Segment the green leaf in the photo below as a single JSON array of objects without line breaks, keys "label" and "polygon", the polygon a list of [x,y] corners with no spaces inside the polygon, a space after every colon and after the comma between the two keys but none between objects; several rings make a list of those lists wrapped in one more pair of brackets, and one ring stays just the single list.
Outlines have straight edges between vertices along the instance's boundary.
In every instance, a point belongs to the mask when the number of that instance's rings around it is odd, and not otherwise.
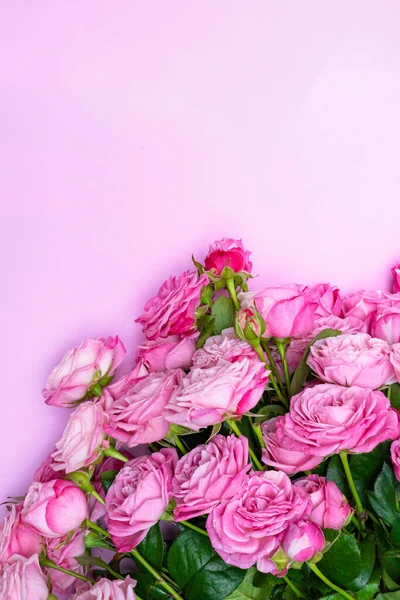
[{"label": "green leaf", "polygon": [[155,579],[152,575],[145,573],[136,573],[136,572],[131,575],[137,582],[137,584],[134,591],[142,598],[148,600],[169,600],[173,598],[161,585],[157,584]]},{"label": "green leaf", "polygon": [[256,423],[260,423],[264,421],[277,416],[286,414],[287,410],[282,405],[274,404],[270,404],[263,407],[258,411],[256,415],[254,415]]},{"label": "green leaf", "polygon": [[139,552],[155,569],[160,570],[163,563],[164,545],[159,523],[151,527],[143,541],[139,544],[137,548]]},{"label": "green leaf", "polygon": [[216,555],[208,539],[204,536],[192,530],[185,530],[175,541],[170,548],[167,561],[168,569],[173,580],[182,588],[191,580],[193,576]]},{"label": "green leaf", "polygon": [[209,337],[213,336],[214,330],[215,320],[213,316],[209,315],[205,315],[197,321],[197,329],[201,332],[199,337],[196,342],[196,349],[202,348]]},{"label": "green leaf", "polygon": [[376,554],[375,538],[371,535],[362,541],[358,543],[361,554],[361,571],[359,576],[347,585],[348,589],[355,591],[364,589],[366,585],[370,580],[373,571],[375,566]]},{"label": "green leaf", "polygon": [[397,592],[392,592],[381,594],[380,593],[377,597],[376,595],[376,600],[400,600],[400,591],[395,591]]},{"label": "green leaf", "polygon": [[391,540],[392,544],[398,548],[399,548],[399,557],[400,555],[400,514],[397,514],[395,519],[391,533]]},{"label": "green leaf", "polygon": [[374,482],[382,469],[384,458],[384,453],[385,449],[383,444],[379,444],[372,452],[368,453],[352,455],[349,456],[349,462],[355,486],[363,504],[367,503],[367,491],[372,490]]},{"label": "green leaf", "polygon": [[379,558],[382,568],[382,576],[385,586],[391,591],[397,590],[399,586],[398,582],[400,578],[400,559],[396,556],[391,556],[390,553],[393,548],[390,543],[387,535],[382,525],[378,523],[374,523],[374,534],[378,548]]},{"label": "green leaf", "polygon": [[397,410],[400,410],[400,385],[399,383],[395,383],[391,385],[390,385],[387,392],[387,395],[390,400],[391,406]]},{"label": "green leaf", "polygon": [[368,495],[369,501],[376,514],[392,525],[395,521],[397,516],[396,505],[396,481],[391,467],[384,463],[382,470],[375,482],[374,488],[374,492],[369,492]]},{"label": "green leaf", "polygon": [[343,467],[342,462],[339,455],[333,455],[329,460],[326,475],[326,480],[335,482],[344,495],[349,499],[351,496],[346,476]]},{"label": "green leaf", "polygon": [[216,334],[220,334],[225,328],[233,327],[234,323],[235,315],[235,310],[234,305],[232,300],[223,295],[221,295],[218,299],[213,305],[212,310],[212,314],[215,319],[214,330]]},{"label": "green leaf", "polygon": [[84,540],[86,548],[100,548],[113,549],[113,547],[102,535],[93,531],[86,535]]},{"label": "green leaf", "polygon": [[265,580],[265,586],[257,587],[254,584],[254,578],[257,572],[256,568],[252,567],[247,572],[242,582],[234,592],[225,599],[228,600],[268,600],[273,589],[277,582],[271,579],[273,578],[268,578],[268,582]]},{"label": "green leaf", "polygon": [[109,488],[110,488],[118,472],[118,471],[114,470],[110,470],[108,471],[104,471],[100,476],[101,482],[105,493],[107,493]]},{"label": "green leaf", "polygon": [[361,553],[356,541],[353,536],[342,533],[339,538],[324,555],[318,566],[327,578],[331,580],[338,585],[346,587],[350,583],[357,579],[361,574],[362,567],[361,562]]},{"label": "green leaf", "polygon": [[221,600],[227,597],[231,592],[235,590],[244,578],[246,571],[227,564],[217,555],[200,570],[195,575],[184,588],[185,600],[199,600],[200,597],[203,600]]}]

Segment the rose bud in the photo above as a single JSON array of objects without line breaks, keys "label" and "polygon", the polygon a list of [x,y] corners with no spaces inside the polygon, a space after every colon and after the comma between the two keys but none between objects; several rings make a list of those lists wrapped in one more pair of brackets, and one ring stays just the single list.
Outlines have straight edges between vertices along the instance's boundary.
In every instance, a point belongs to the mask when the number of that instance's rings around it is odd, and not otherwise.
[{"label": "rose bud", "polygon": [[251,343],[252,341],[257,340],[263,335],[266,329],[266,325],[264,320],[260,313],[256,309],[250,308],[242,308],[236,313],[235,331],[238,338],[243,340],[246,339]]},{"label": "rose bud", "polygon": [[15,553],[6,564],[2,565],[0,572],[0,598],[6,600],[47,600],[49,593],[45,577],[40,567],[37,553],[27,559]]},{"label": "rose bud", "polygon": [[243,271],[250,273],[252,268],[252,264],[249,259],[251,252],[244,249],[242,241],[229,238],[223,238],[222,240],[214,242],[209,248],[208,254],[205,260],[205,269],[211,271],[220,276],[225,267],[229,267],[235,274]]},{"label": "rose bud", "polygon": [[[79,529],[75,531],[71,537],[68,535],[61,538],[50,538],[46,540],[46,544],[47,558],[49,559],[64,569],[83,575],[84,573],[84,567],[77,562],[76,558],[85,555],[85,544],[83,531]],[[48,568],[47,573],[52,585],[53,592],[62,594],[70,591],[76,580],[74,576],[52,568]]]},{"label": "rose bud", "polygon": [[71,481],[61,480],[53,480],[46,483],[34,482],[29,489],[23,505],[22,516],[25,522],[33,527],[41,534],[48,537],[60,537],[79,527],[87,516],[87,506],[85,494]]},{"label": "rose bud", "polygon": [[325,539],[321,528],[317,525],[309,521],[300,520],[296,523],[291,523],[288,528],[284,536],[282,544],[283,549],[288,557],[293,561],[298,562],[305,562],[311,560],[315,555],[323,550],[325,545]]},{"label": "rose bud", "polygon": [[351,508],[345,497],[334,481],[328,481],[323,477],[313,474],[306,477],[296,480],[294,484],[303,488],[310,496],[313,505],[313,509],[309,517],[312,522],[318,525],[322,528],[329,529],[340,530],[345,524],[352,512]]}]

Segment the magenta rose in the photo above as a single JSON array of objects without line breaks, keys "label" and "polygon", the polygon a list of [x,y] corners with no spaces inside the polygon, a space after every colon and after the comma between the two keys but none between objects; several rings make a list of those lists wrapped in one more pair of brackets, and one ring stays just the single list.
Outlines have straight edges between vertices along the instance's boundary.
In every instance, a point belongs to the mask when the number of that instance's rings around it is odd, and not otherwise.
[{"label": "magenta rose", "polygon": [[250,251],[245,250],[243,245],[242,240],[236,240],[229,238],[223,238],[221,241],[217,241],[210,245],[208,253],[205,259],[205,266],[206,270],[213,271],[216,275],[220,275],[225,267],[229,267],[236,273],[244,271],[250,273],[252,268],[252,264],[250,261]]},{"label": "magenta rose", "polygon": [[400,292],[400,262],[397,262],[391,270],[393,277],[393,282],[392,293],[396,293]]},{"label": "magenta rose", "polygon": [[0,564],[6,562],[12,555],[17,554],[27,558],[35,554],[40,554],[41,550],[42,536],[32,527],[24,522],[21,518],[22,503],[18,505],[11,505],[10,509],[6,514],[0,527]]},{"label": "magenta rose", "polygon": [[376,312],[372,313],[367,317],[366,322],[368,322],[369,330],[372,336],[384,340],[389,344],[392,344],[400,342],[400,303],[396,306],[381,306],[383,307],[378,306]]},{"label": "magenta rose", "polygon": [[305,562],[311,560],[317,553],[321,553],[324,549],[325,543],[324,535],[320,527],[311,521],[301,520],[294,523],[290,523],[288,528],[283,538],[282,547],[287,556],[291,561],[298,562]]},{"label": "magenta rose", "polygon": [[233,435],[226,437],[217,434],[209,443],[199,445],[181,458],[178,462],[172,484],[173,496],[176,502],[176,507],[174,513],[175,521],[187,520],[203,514],[208,514],[213,507],[221,501],[236,495],[245,477],[251,466],[248,462],[248,440],[244,437],[237,438]]},{"label": "magenta rose", "polygon": [[400,299],[398,295],[389,293],[381,290],[367,292],[365,290],[352,294],[343,300],[343,309],[345,317],[355,317],[364,321],[365,321],[368,316],[377,311],[378,307],[388,306],[389,307],[399,305]]},{"label": "magenta rose", "polygon": [[309,519],[321,528],[339,530],[343,527],[351,514],[352,510],[344,495],[335,483],[315,474],[310,475],[299,479],[294,482],[295,485],[302,487],[310,496],[313,506]]},{"label": "magenta rose", "polygon": [[[79,574],[84,574],[84,568],[77,562],[76,558],[85,554],[85,547],[84,534],[80,528],[73,533],[72,537],[68,535],[61,538],[50,538],[46,540],[46,545],[47,557],[63,569],[69,570]],[[52,584],[53,592],[61,593],[71,592],[72,587],[77,580],[73,576],[49,567],[46,571]]]},{"label": "magenta rose", "polygon": [[67,407],[78,401],[82,400],[89,391],[104,377],[111,377],[127,352],[117,335],[115,338],[85,339],[80,346],[69,351],[48,377],[43,392],[47,404],[63,407]]},{"label": "magenta rose", "polygon": [[56,444],[56,450],[52,453],[53,461],[53,469],[56,471],[65,471],[65,473],[70,473],[95,463],[100,457],[104,449],[109,446],[105,429],[109,419],[107,414],[102,410],[100,405],[89,401],[79,405],[70,416],[67,426],[61,438]]},{"label": "magenta rose", "polygon": [[262,452],[262,461],[269,466],[282,471],[288,475],[292,475],[300,471],[313,470],[321,461],[320,457],[314,456],[301,451],[293,451],[282,447],[277,441],[275,423],[276,425],[276,417],[263,422],[261,427],[265,448]]},{"label": "magenta rose", "polygon": [[398,481],[400,481],[400,440],[396,440],[392,442],[390,449],[391,458],[395,476]]},{"label": "magenta rose", "polygon": [[196,349],[196,337],[185,337],[181,339],[177,336],[170,336],[166,338],[159,338],[153,341],[147,340],[138,347],[136,358],[137,362],[143,364],[147,368],[149,372],[173,370],[179,368],[187,370],[191,367],[193,355]]},{"label": "magenta rose", "polygon": [[60,537],[78,528],[87,516],[87,507],[85,494],[72,482],[64,480],[53,480],[46,483],[35,482],[31,485],[25,498],[21,515],[25,522],[33,527],[41,534],[48,537]]},{"label": "magenta rose", "polygon": [[70,600],[136,600],[136,596],[133,589],[136,585],[136,581],[128,575],[124,580],[111,580],[103,578],[96,582],[93,586],[85,585],[86,588],[70,597]]},{"label": "magenta rose", "polygon": [[315,314],[318,307],[318,303],[310,292],[308,287],[296,284],[289,284],[282,286],[269,287],[259,292],[248,292],[239,294],[242,308],[251,308],[255,307],[263,317],[266,323],[266,330],[263,337],[290,338],[307,336],[313,329],[315,321]]},{"label": "magenta rose", "polygon": [[321,384],[305,389],[291,399],[290,413],[276,418],[276,433],[277,441],[282,448],[320,457],[320,462],[329,455],[345,451],[353,453],[366,453],[371,451],[380,443],[388,439],[396,439],[399,435],[399,420],[396,411],[390,407],[390,403],[383,393],[355,386],[348,388],[332,384]]},{"label": "magenta rose", "polygon": [[188,335],[195,332],[196,317],[195,313],[200,304],[202,288],[208,284],[209,280],[208,276],[204,274],[198,276],[197,272],[186,271],[179,277],[171,277],[163,283],[157,295],[149,300],[144,307],[144,313],[135,321],[142,325],[143,332],[150,341],[176,334],[181,335]]},{"label": "magenta rose", "polygon": [[222,421],[235,416],[239,416],[253,408],[259,401],[265,388],[270,371],[265,369],[264,363],[247,358],[243,358],[233,363],[220,363],[216,366],[205,369],[193,368],[182,380],[178,388],[174,391],[168,404],[166,417],[168,421],[196,430]]},{"label": "magenta rose", "polygon": [[5,564],[1,566],[0,573],[0,598],[6,600],[47,600],[49,593],[45,577],[39,565],[38,555],[35,554],[28,558],[16,554]]},{"label": "magenta rose", "polygon": [[116,477],[106,496],[106,520],[111,537],[116,547],[119,552],[129,552],[143,540],[149,530],[161,517],[166,507],[172,498],[172,481],[174,469],[179,457],[174,449],[167,448],[148,456],[142,456],[126,463]]},{"label": "magenta rose", "polygon": [[373,338],[366,333],[346,334],[335,337],[330,337],[316,341],[311,347],[307,363],[323,381],[345,386],[355,386],[376,389],[387,383],[392,383],[394,379],[393,368],[390,361],[390,348],[386,342],[377,338]]},{"label": "magenta rose", "polygon": [[117,399],[108,409],[109,423],[105,428],[106,432],[115,439],[126,443],[129,447],[159,441],[167,435],[170,425],[166,418],[166,407],[171,396],[182,380],[183,374],[182,370],[174,370],[165,373],[161,372],[150,373],[147,377],[139,379],[127,393]]},{"label": "magenta rose", "polygon": [[318,305],[315,313],[317,317],[327,317],[331,315],[340,317],[342,314],[342,299],[338,288],[330,286],[329,284],[321,283],[308,289],[308,294],[316,301]]},{"label": "magenta rose", "polygon": [[246,357],[254,360],[259,361],[257,354],[247,341],[238,339],[232,327],[223,331],[221,335],[212,336],[208,338],[203,347],[197,350],[193,356],[193,366],[204,369],[215,366],[223,361],[227,363],[231,363],[241,358]]},{"label": "magenta rose", "polygon": [[265,556],[271,556],[278,547],[282,538],[290,523],[298,521],[301,517],[307,517],[311,510],[311,502],[309,496],[300,488],[293,485],[286,474],[276,471],[254,472],[246,477],[242,486],[238,492],[233,498],[225,500],[213,508],[207,519],[206,527],[212,546],[225,562],[243,569],[247,569]]}]

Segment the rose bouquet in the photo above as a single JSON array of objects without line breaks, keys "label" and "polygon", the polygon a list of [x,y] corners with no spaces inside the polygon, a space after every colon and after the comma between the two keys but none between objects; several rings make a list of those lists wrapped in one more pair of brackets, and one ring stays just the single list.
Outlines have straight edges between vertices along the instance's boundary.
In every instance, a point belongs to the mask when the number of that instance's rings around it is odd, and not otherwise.
[{"label": "rose bouquet", "polygon": [[193,261],[196,268],[166,280],[137,320],[145,336],[128,373],[115,375],[127,352],[119,338],[88,339],[66,354],[48,377],[43,393],[47,404],[73,409],[61,439],[34,475],[34,480],[25,497],[10,503],[0,531],[0,600],[47,600],[66,595],[73,600],[279,600],[400,599],[400,512],[398,483],[400,475],[400,264],[393,268],[393,292],[365,291],[342,297],[337,289],[325,283],[312,286],[295,284],[270,286],[260,291],[249,291],[252,263],[240,240],[223,239],[211,246],[203,264]]}]

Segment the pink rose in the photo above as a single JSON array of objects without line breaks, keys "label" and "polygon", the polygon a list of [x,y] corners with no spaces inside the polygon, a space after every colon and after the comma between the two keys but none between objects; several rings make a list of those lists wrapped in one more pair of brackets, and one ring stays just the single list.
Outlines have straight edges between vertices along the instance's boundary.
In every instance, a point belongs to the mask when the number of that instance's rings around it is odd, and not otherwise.
[{"label": "pink rose", "polygon": [[261,426],[263,438],[265,444],[265,448],[262,453],[262,461],[269,466],[282,471],[288,475],[292,475],[300,471],[313,470],[321,461],[320,457],[314,456],[301,451],[293,451],[282,447],[277,441],[275,425],[276,423],[276,417],[263,422]]},{"label": "pink rose", "polygon": [[208,338],[203,347],[197,350],[193,356],[193,366],[204,369],[215,366],[223,361],[227,363],[231,363],[241,358],[246,357],[254,360],[259,361],[257,354],[247,341],[238,339],[235,334],[233,328],[223,330],[221,335],[212,336]]},{"label": "pink rose", "polygon": [[37,481],[43,483],[45,483],[53,479],[56,479],[61,475],[53,469],[53,460],[52,453],[50,453],[40,466],[36,470],[33,477],[33,481]]},{"label": "pink rose", "polygon": [[101,579],[88,589],[79,592],[71,596],[70,600],[135,600],[136,596],[133,589],[136,585],[136,581],[128,575],[124,580],[117,580]]},{"label": "pink rose", "polygon": [[[96,492],[105,500],[105,493],[101,479],[101,474],[106,471],[119,471],[123,465],[120,460],[110,457],[106,457],[102,462],[97,465],[94,471],[91,482]],[[90,494],[87,499],[88,505],[89,520],[96,522],[105,515],[105,506],[97,500]],[[125,451],[118,448],[118,443],[116,449],[130,461],[133,457]]]},{"label": "pink rose", "polygon": [[142,325],[143,331],[149,340],[154,340],[176,334],[181,335],[188,335],[195,332],[196,317],[195,313],[200,304],[202,288],[208,284],[209,280],[208,276],[204,274],[200,276],[195,272],[186,271],[179,277],[171,277],[163,283],[157,295],[149,300],[144,307],[144,313],[135,321]]},{"label": "pink rose", "polygon": [[391,294],[381,290],[375,291],[362,291],[352,294],[343,300],[343,309],[345,317],[355,317],[364,321],[370,314],[375,313],[379,306],[394,306],[398,305],[400,301],[400,297],[395,294]]},{"label": "pink rose", "polygon": [[322,283],[311,287],[308,291],[309,295],[317,302],[318,306],[315,313],[317,317],[326,317],[333,315],[340,317],[342,314],[342,299],[338,288],[328,285],[330,284]]},{"label": "pink rose", "polygon": [[400,382],[400,343],[396,343],[391,346],[391,350],[390,359],[392,365],[394,369],[395,376],[398,382]]},{"label": "pink rose", "polygon": [[311,347],[307,363],[321,380],[345,386],[355,386],[376,389],[387,383],[392,383],[394,379],[393,367],[390,362],[390,348],[386,342],[377,338],[373,338],[366,333],[346,334],[335,337],[330,337],[316,341]]},{"label": "pink rose", "polygon": [[[396,439],[399,435],[399,422],[397,412],[391,408],[389,400],[380,392],[354,386],[348,388],[331,384],[322,384],[306,389],[291,399],[290,412],[276,419],[276,433],[277,441],[282,448],[320,457],[321,462],[326,456],[344,451],[355,453],[366,453],[371,451],[380,443],[388,439]],[[304,470],[299,466],[298,471]]]},{"label": "pink rose", "polygon": [[22,517],[25,522],[33,527],[41,534],[48,537],[60,537],[79,527],[87,516],[87,507],[85,494],[72,482],[64,480],[54,480],[46,483],[34,482],[30,487],[24,501],[22,512]]},{"label": "pink rose", "polygon": [[229,238],[223,238],[221,241],[217,241],[210,245],[208,253],[205,259],[205,269],[213,271],[216,275],[220,275],[224,268],[227,266],[237,273],[244,271],[250,273],[252,268],[252,264],[249,259],[251,252],[244,249],[242,240],[236,240]]},{"label": "pink rose", "polygon": [[174,468],[178,460],[177,452],[173,449],[167,448],[148,456],[142,456],[126,463],[116,477],[106,496],[106,520],[111,537],[116,547],[119,552],[129,552],[143,540],[149,530],[161,517],[172,496],[172,481]]},{"label": "pink rose", "polygon": [[290,338],[307,336],[313,329],[315,321],[315,315],[318,305],[313,295],[309,293],[309,288],[296,284],[290,284],[283,286],[268,287],[259,292],[248,292],[239,294],[242,308],[250,308],[254,307],[259,311],[266,322],[266,330],[263,337]]},{"label": "pink rose", "polygon": [[27,524],[21,519],[21,514],[22,504],[17,505],[11,505],[9,510],[6,514],[0,527],[0,564],[6,562],[12,555],[17,554],[27,558],[35,554],[41,554],[41,549],[42,537],[37,531]]},{"label": "pink rose", "polygon": [[172,484],[173,496],[177,504],[174,513],[176,521],[187,520],[203,514],[208,514],[213,507],[221,501],[235,495],[242,484],[246,473],[251,467],[248,461],[248,440],[244,437],[237,438],[233,435],[226,437],[217,434],[209,443],[199,445],[181,458],[178,462]]},{"label": "pink rose", "polygon": [[282,546],[286,554],[291,561],[300,562],[305,562],[310,560],[318,553],[323,551],[325,544],[325,540],[324,535],[319,526],[310,521],[305,521],[301,520],[295,523],[290,523],[283,539]]},{"label": "pink rose", "polygon": [[63,470],[67,474],[91,465],[99,459],[105,447],[110,446],[106,438],[105,427],[108,422],[108,417],[99,404],[91,402],[85,402],[76,408],[74,412],[70,415],[67,426],[61,438],[56,444],[56,449],[53,453],[53,467],[55,471]]},{"label": "pink rose", "polygon": [[391,270],[393,277],[393,284],[392,293],[396,293],[400,292],[400,262],[397,262]]},{"label": "pink rose", "polygon": [[396,440],[392,442],[390,449],[391,458],[395,476],[398,481],[400,481],[400,440]]},{"label": "pink rose", "polygon": [[332,329],[340,331],[342,334],[347,333],[351,334],[360,333],[367,333],[367,326],[364,321],[355,317],[338,317],[334,315],[330,315],[325,317],[321,317],[316,320],[314,329],[310,338],[311,339],[326,329]]},{"label": "pink rose", "polygon": [[143,363],[138,363],[133,369],[133,370],[113,382],[105,388],[99,402],[104,410],[107,410],[114,401],[120,398],[128,392],[139,379],[145,377],[149,374],[149,370],[145,367]]},{"label": "pink rose", "polygon": [[105,430],[109,435],[118,440],[126,443],[129,447],[159,441],[167,435],[170,425],[166,418],[166,407],[171,396],[182,380],[183,373],[180,369],[164,373],[160,372],[151,373],[147,377],[139,379],[128,392],[117,399],[108,409],[110,421]]},{"label": "pink rose", "polygon": [[323,477],[314,474],[301,478],[295,481],[294,484],[303,488],[310,496],[313,506],[309,519],[314,523],[325,529],[330,529],[339,530],[344,526],[352,511],[350,506],[345,497],[336,484],[332,481],[328,481]]},{"label": "pink rose", "polygon": [[89,391],[104,377],[111,377],[127,352],[117,335],[115,338],[85,339],[80,346],[69,351],[48,377],[43,392],[47,404],[63,407],[71,405],[75,402],[82,400]]},{"label": "pink rose", "polygon": [[193,355],[196,349],[196,337],[185,337],[181,339],[177,336],[170,336],[166,338],[159,338],[155,341],[147,340],[138,347],[136,358],[137,362],[145,365],[149,372],[158,371],[165,371],[179,368],[187,370],[191,367]]},{"label": "pink rose", "polygon": [[1,566],[0,573],[0,598],[7,600],[47,600],[49,593],[45,577],[40,567],[37,553],[28,558],[16,554],[5,564]]},{"label": "pink rose", "polygon": [[[85,545],[83,532],[79,529],[73,533],[72,538],[68,535],[61,538],[50,538],[46,540],[46,545],[47,557],[61,567],[79,574],[84,574],[84,568],[74,559],[85,554]],[[77,580],[72,576],[51,568],[47,568],[46,572],[49,577],[53,587],[53,592],[62,593],[70,592],[72,587]]]},{"label": "pink rose", "polygon": [[206,527],[212,546],[225,562],[243,569],[247,569],[265,556],[270,557],[278,547],[282,538],[290,523],[298,521],[301,517],[307,517],[311,510],[311,502],[309,496],[300,488],[293,485],[285,473],[274,471],[266,472],[254,472],[245,478],[243,486],[233,498],[225,500],[213,508],[207,519]]},{"label": "pink rose", "polygon": [[400,303],[396,306],[389,307],[385,306],[379,306],[376,312],[370,314],[366,321],[368,322],[369,330],[372,336],[384,340],[389,344],[400,342]]},{"label": "pink rose", "polygon": [[230,364],[221,363],[216,366],[206,369],[192,368],[172,395],[167,407],[166,417],[168,421],[197,430],[222,421],[237,415],[239,416],[253,408],[261,398],[267,382],[270,371],[265,369],[264,363],[246,358]]}]

